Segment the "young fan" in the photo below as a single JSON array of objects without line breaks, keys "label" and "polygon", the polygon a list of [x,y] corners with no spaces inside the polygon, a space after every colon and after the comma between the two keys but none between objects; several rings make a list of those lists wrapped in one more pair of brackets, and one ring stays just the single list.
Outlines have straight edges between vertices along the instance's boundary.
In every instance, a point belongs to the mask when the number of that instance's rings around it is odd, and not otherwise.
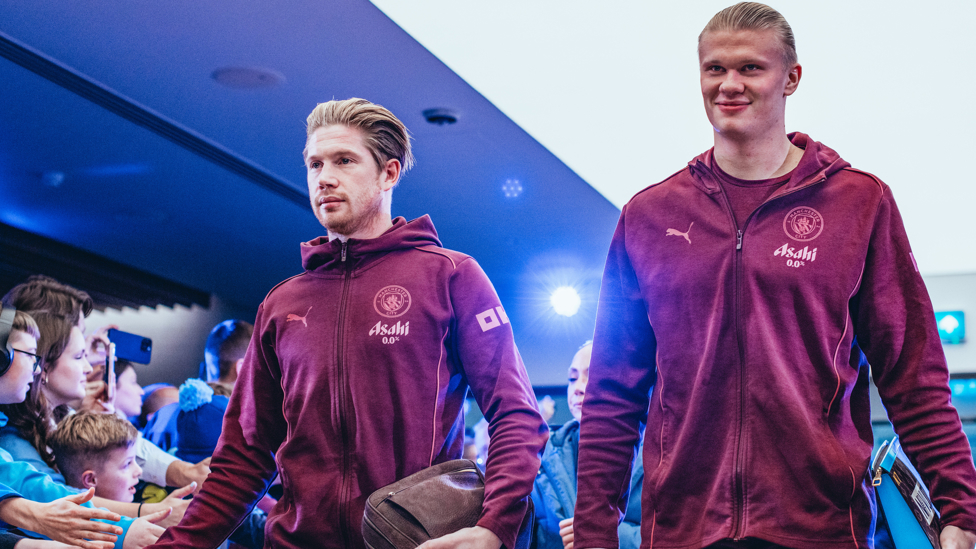
[{"label": "young fan", "polygon": [[53,450],[58,468],[64,476],[67,485],[82,489],[95,488],[95,496],[122,502],[132,502],[138,480],[142,470],[135,461],[137,432],[132,424],[116,415],[83,412],[66,417],[48,439],[48,443]]}]

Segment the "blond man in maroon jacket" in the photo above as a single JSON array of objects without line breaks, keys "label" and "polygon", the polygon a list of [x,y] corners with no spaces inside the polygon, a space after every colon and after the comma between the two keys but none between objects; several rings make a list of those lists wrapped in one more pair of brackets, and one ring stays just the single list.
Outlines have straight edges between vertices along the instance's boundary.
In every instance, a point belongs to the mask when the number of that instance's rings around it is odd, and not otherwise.
[{"label": "blond man in maroon jacket", "polygon": [[642,547],[775,549],[866,548],[872,543],[874,499],[868,467],[872,446],[868,388],[868,362],[890,418],[930,490],[943,521],[942,548],[973,549],[976,536],[976,474],[968,444],[949,397],[948,374],[930,303],[889,188],[876,177],[853,168],[835,152],[802,133],[785,133],[785,100],[796,91],[802,75],[790,27],[779,13],[761,3],[740,3],[716,14],[699,37],[700,81],[705,110],[714,131],[714,147],[666,180],[641,191],[624,208],[610,249],[601,294],[581,436],[574,548],[617,547],[616,524],[625,507],[628,472],[638,438],[638,424],[645,420]]},{"label": "blond man in maroon jacket", "polygon": [[390,111],[361,99],[322,103],[309,115],[305,158],[312,209],[329,234],[302,244],[303,273],[281,283],[270,292],[258,310],[253,337],[226,414],[223,432],[211,463],[212,472],[179,525],[167,531],[154,548],[215,548],[234,528],[265,491],[275,471],[281,473],[283,494],[266,523],[266,546],[291,549],[364,549],[361,527],[366,498],[377,489],[434,464],[461,457],[463,437],[462,403],[469,386],[490,424],[492,440],[487,459],[484,509],[476,526],[422,544],[423,549],[496,549],[514,545],[548,434],[515,344],[509,321],[487,277],[471,257],[443,248],[428,216],[411,221],[391,217],[392,190],[412,160],[406,128]]}]

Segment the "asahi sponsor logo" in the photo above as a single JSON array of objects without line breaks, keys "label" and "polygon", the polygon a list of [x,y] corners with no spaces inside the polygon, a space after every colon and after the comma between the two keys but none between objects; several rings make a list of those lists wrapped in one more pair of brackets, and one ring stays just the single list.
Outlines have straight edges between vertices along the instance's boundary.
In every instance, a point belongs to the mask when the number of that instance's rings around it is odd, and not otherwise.
[{"label": "asahi sponsor logo", "polygon": [[405,336],[409,334],[409,321],[405,322],[399,321],[394,324],[385,324],[381,321],[379,321],[369,330],[369,336]]},{"label": "asahi sponsor logo", "polygon": [[380,336],[382,344],[389,345],[397,343],[401,338],[409,334],[410,325],[409,321],[405,322],[399,321],[393,324],[385,324],[380,320],[369,330],[369,336]]},{"label": "asahi sponsor logo", "polygon": [[802,248],[792,247],[788,244],[784,244],[773,252],[773,257],[782,257],[787,259],[787,266],[792,267],[802,267],[808,262],[815,262],[817,255],[817,248],[812,248],[805,246]]}]

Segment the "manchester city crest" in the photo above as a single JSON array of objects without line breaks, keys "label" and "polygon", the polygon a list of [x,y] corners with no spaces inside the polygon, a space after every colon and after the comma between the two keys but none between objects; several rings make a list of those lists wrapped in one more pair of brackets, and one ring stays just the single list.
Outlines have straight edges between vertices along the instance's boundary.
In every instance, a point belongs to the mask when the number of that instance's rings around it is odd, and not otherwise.
[{"label": "manchester city crest", "polygon": [[810,241],[818,237],[822,231],[824,225],[822,215],[811,207],[797,207],[790,211],[786,216],[784,222],[784,230],[789,238],[794,240],[803,242]]},{"label": "manchester city crest", "polygon": [[374,309],[382,316],[388,318],[398,317],[404,314],[409,310],[411,303],[411,297],[409,293],[405,288],[396,285],[392,285],[383,288],[378,292],[374,298]]}]

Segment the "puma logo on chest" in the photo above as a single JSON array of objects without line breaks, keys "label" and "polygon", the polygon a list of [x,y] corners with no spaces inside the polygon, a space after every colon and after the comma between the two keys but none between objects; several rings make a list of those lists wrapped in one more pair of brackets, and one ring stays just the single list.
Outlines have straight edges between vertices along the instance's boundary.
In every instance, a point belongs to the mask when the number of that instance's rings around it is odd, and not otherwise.
[{"label": "puma logo on chest", "polygon": [[691,245],[691,240],[689,236],[690,231],[694,223],[695,222],[691,222],[687,231],[683,232],[672,228],[668,228],[666,232],[666,236],[680,236],[684,238]]},{"label": "puma logo on chest", "polygon": [[307,323],[306,319],[312,307],[310,306],[305,316],[299,316],[295,314],[288,314],[286,318],[286,322],[297,321],[301,321],[303,325],[307,328]]}]

